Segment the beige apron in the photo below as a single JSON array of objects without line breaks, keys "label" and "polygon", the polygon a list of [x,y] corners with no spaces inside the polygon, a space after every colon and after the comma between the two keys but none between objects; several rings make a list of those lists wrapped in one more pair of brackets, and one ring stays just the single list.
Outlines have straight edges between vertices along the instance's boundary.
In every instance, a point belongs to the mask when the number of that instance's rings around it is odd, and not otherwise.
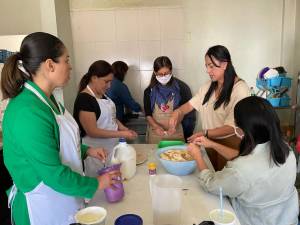
[{"label": "beige apron", "polygon": [[[180,140],[184,141],[184,137],[183,130],[181,123],[179,124],[178,124],[176,128],[176,132],[172,135],[170,135],[160,136],[156,134],[149,124],[148,123],[147,132],[147,142],[150,144],[157,144],[162,140]],[[173,110],[174,101],[172,100],[168,102],[166,106],[167,110],[163,111],[159,108],[157,104],[155,104],[154,110],[152,114],[153,119],[166,131],[169,129],[169,119],[174,109]]]}]

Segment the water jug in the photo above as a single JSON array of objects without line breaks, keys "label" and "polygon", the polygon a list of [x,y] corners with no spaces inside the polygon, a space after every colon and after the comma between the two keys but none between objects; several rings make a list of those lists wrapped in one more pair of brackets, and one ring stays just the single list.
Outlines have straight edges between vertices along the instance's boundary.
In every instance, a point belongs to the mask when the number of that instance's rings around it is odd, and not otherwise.
[{"label": "water jug", "polygon": [[153,219],[154,225],[181,225],[181,216],[182,194],[182,180],[180,177],[168,174],[161,174],[157,175],[153,178],[152,189],[152,193],[151,198],[152,196]]},{"label": "water jug", "polygon": [[[124,188],[122,183],[115,183],[117,184],[113,184],[113,187],[105,188],[104,191],[106,199],[109,202],[117,202],[121,200],[124,196]],[[100,175],[104,175],[102,174],[108,173],[112,171],[119,171],[121,165],[119,164],[114,164],[114,165],[107,167],[102,168],[98,173]]]},{"label": "water jug", "polygon": [[121,168],[120,170],[122,174],[123,179],[129,179],[131,178],[135,175],[136,171],[136,152],[134,148],[130,145],[127,144],[125,138],[120,138],[119,143],[114,149],[113,149],[111,162],[112,164],[121,163]]}]

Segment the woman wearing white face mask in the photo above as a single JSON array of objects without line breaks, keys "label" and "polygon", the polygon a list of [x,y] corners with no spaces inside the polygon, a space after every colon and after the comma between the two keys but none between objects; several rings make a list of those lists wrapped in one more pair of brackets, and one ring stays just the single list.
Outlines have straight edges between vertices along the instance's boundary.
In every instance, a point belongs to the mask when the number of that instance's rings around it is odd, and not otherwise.
[{"label": "woman wearing white face mask", "polygon": [[169,129],[168,122],[173,110],[179,107],[190,100],[192,96],[190,89],[184,82],[172,76],[172,64],[169,58],[165,56],[162,56],[155,59],[153,68],[154,69],[150,83],[144,92],[144,108],[148,123],[147,138],[148,143],[157,143],[161,140],[166,139],[176,139],[183,140],[192,135],[195,125],[196,118],[195,115],[195,111],[191,112],[184,117],[181,123],[177,127],[177,131],[171,135],[168,131]]}]

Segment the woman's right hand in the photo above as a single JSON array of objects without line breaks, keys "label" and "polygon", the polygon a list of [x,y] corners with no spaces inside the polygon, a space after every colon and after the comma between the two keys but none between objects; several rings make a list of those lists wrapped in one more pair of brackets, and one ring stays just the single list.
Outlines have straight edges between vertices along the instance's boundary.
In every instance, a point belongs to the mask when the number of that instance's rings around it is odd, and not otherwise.
[{"label": "woman's right hand", "polygon": [[169,120],[169,128],[168,133],[171,135],[175,133],[176,132],[176,128],[179,118],[180,114],[179,116],[179,110],[175,110],[171,115],[170,119]]},{"label": "woman's right hand", "polygon": [[202,146],[204,146],[206,148],[213,148],[213,146],[215,142],[203,136],[201,136],[196,138],[195,138],[193,142],[192,143]]},{"label": "woman's right hand", "polygon": [[187,138],[188,143],[193,143],[194,142],[196,138],[203,136],[204,136],[204,133],[202,132],[198,132],[196,133],[191,136]]},{"label": "woman's right hand", "polygon": [[103,190],[104,189],[112,186],[114,184],[123,182],[122,181],[121,175],[120,171],[111,171],[111,172],[103,174],[103,175],[97,177],[98,183],[99,184],[98,187],[99,190]]},{"label": "woman's right hand", "polygon": [[164,136],[166,133],[162,127],[158,126],[152,129],[155,134],[159,136]]},{"label": "woman's right hand", "polygon": [[136,132],[132,130],[125,130],[121,131],[122,133],[122,137],[126,138],[127,139],[133,140],[134,139],[138,136]]}]

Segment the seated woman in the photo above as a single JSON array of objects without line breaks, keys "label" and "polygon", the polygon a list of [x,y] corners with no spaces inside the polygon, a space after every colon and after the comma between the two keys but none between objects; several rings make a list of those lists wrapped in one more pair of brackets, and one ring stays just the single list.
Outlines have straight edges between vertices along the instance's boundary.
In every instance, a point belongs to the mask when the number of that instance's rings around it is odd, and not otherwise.
[{"label": "seated woman", "polygon": [[169,119],[175,109],[189,101],[192,97],[191,91],[187,84],[176,78],[172,74],[172,64],[169,58],[165,56],[160,56],[154,60],[153,70],[154,69],[149,86],[144,90],[144,107],[145,113],[148,123],[147,138],[149,143],[157,143],[163,139],[180,139],[185,140],[192,135],[195,127],[196,117],[194,110],[185,115],[181,123],[177,127],[177,132],[171,135],[167,132],[169,128]]},{"label": "seated woman", "polygon": [[122,122],[126,122],[127,120],[125,113],[124,114],[125,107],[135,112],[139,112],[141,111],[141,107],[133,98],[126,84],[123,83],[124,80],[128,70],[128,66],[125,62],[121,61],[117,61],[112,64],[112,68],[114,76],[114,78],[111,84],[111,86],[107,91],[107,95],[112,99],[116,106],[116,116],[118,120]]},{"label": "seated woman", "polygon": [[[137,136],[136,132],[125,127],[116,117],[116,109],[113,101],[104,94],[110,86],[113,79],[112,69],[110,63],[100,60],[95,62],[90,66],[88,71],[82,78],[79,85],[79,92],[74,104],[74,117],[78,124],[80,129],[80,134],[82,138],[82,142],[90,146],[102,146],[108,153],[108,160],[110,160],[112,151],[114,147],[118,142],[118,138],[123,137],[129,139],[135,139]],[[100,162],[88,156],[85,162],[85,173],[89,176],[97,176],[97,171],[104,165]]]},{"label": "seated woman", "polygon": [[296,177],[296,162],[295,155],[284,141],[280,129],[280,122],[274,110],[268,101],[259,97],[251,96],[244,99],[237,103],[234,109],[234,117],[237,128],[235,128],[236,134],[242,138],[240,146],[240,151],[234,160],[228,161],[223,170],[216,172],[209,170],[202,158],[201,152],[196,144],[204,146],[206,148],[213,148],[221,154],[232,157],[237,151],[212,141],[203,136],[196,138],[194,142],[189,145],[189,151],[196,161],[199,171],[199,179],[201,186],[207,191],[218,195],[219,187],[222,187],[224,194],[230,197],[232,205],[241,224],[246,225],[262,224],[269,225],[278,225],[297,224],[298,218],[298,195],[294,185]]}]

